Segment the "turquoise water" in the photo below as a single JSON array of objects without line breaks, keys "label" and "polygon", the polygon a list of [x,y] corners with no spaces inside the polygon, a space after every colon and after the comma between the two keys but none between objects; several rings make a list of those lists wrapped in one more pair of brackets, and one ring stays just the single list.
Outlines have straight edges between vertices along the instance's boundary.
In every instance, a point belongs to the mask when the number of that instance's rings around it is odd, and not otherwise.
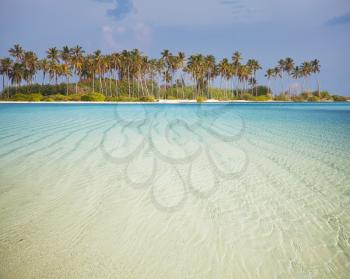
[{"label": "turquoise water", "polygon": [[0,247],[0,278],[350,278],[350,104],[296,104],[276,103],[270,104],[231,104],[142,105],[80,104],[0,104]]}]

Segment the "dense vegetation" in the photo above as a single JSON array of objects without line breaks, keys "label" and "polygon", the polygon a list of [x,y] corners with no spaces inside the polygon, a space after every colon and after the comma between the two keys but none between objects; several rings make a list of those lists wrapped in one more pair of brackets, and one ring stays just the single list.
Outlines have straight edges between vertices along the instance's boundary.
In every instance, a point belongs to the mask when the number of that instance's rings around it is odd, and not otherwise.
[{"label": "dense vegetation", "polygon": [[[256,73],[263,68],[256,59],[250,59],[243,63],[241,53],[235,52],[230,60],[225,58],[217,63],[215,57],[211,55],[206,56],[199,54],[187,57],[181,52],[175,55],[167,50],[162,51],[160,59],[151,59],[141,53],[137,49],[104,55],[98,50],[91,54],[86,54],[80,46],[70,48],[66,46],[60,50],[55,47],[49,49],[45,58],[39,59],[33,51],[26,51],[18,44],[9,50],[10,57],[1,59],[0,68],[3,84],[2,99],[9,100],[48,101],[138,101],[153,101],[157,99],[197,99],[198,103],[208,99],[231,100],[237,99],[262,101],[274,99],[284,101],[294,101],[347,100],[340,96],[332,96],[327,92],[321,92],[317,81],[317,90],[313,92],[308,89],[310,75],[320,73],[320,64],[318,60],[304,62],[299,66],[295,66],[293,59],[289,58],[279,60],[277,66],[266,71],[266,77],[270,86],[262,86],[257,84]],[[280,81],[282,90],[276,94],[271,90],[270,82]],[[301,92],[294,92],[290,85],[292,79],[299,82],[302,86]],[[283,88],[287,78],[289,84]],[[41,85],[36,82],[41,77]]]}]

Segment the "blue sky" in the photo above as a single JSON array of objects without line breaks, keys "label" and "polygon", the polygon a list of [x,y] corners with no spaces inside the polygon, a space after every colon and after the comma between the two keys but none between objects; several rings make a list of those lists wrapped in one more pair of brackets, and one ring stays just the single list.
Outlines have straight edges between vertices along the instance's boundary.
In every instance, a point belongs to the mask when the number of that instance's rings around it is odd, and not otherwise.
[{"label": "blue sky", "polygon": [[[274,66],[278,59],[290,56],[298,63],[308,59],[318,58],[321,62],[322,70],[320,76],[322,88],[338,94],[350,95],[350,0],[344,0],[175,0],[12,0],[0,0],[0,56],[7,56],[7,51],[14,43],[19,43],[28,50],[35,50],[41,57],[47,48],[54,46],[73,45],[80,44],[86,51],[92,51],[98,48],[105,52],[136,48],[151,56],[157,57],[165,47],[173,52],[184,51],[188,54],[196,53],[213,54],[218,58],[229,57],[237,50],[243,53],[244,58],[257,58],[265,69]],[[259,82],[266,83],[262,70],[259,76]]]}]

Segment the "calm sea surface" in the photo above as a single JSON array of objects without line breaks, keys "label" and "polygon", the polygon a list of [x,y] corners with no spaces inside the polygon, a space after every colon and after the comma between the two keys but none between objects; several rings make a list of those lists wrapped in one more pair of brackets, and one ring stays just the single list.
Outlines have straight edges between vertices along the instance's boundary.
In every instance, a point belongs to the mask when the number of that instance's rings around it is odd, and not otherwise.
[{"label": "calm sea surface", "polygon": [[65,104],[0,104],[0,278],[345,278],[350,277],[350,103],[322,104],[257,104],[244,104],[131,105]]}]

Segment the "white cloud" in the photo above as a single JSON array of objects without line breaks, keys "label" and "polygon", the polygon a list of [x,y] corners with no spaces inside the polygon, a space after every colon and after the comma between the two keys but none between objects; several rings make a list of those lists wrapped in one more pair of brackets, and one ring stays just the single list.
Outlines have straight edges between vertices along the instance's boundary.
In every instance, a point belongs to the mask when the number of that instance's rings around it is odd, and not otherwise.
[{"label": "white cloud", "polygon": [[113,32],[113,28],[112,27],[108,25],[104,25],[103,27],[102,25],[102,31],[105,33],[109,33]]},{"label": "white cloud", "polygon": [[152,32],[153,34],[151,27],[142,22],[140,22],[136,24],[133,29],[135,38],[139,41],[144,45],[148,47],[151,44],[152,40]]},{"label": "white cloud", "polygon": [[202,25],[214,26],[232,24],[243,22],[248,23],[254,23],[264,21],[284,23],[300,24],[311,23],[320,24],[332,16],[341,14],[350,9],[350,4],[349,0],[254,0],[163,0],[134,0],[134,5],[137,10],[137,15],[140,20],[147,22],[153,25],[184,25],[194,27]]},{"label": "white cloud", "polygon": [[136,47],[141,49],[146,50],[152,45],[153,31],[151,27],[144,22],[138,20],[134,18],[129,18],[122,21],[114,22],[116,21],[111,20],[109,24],[103,25],[101,29],[103,41],[106,49],[115,51],[113,50],[131,49]]}]

